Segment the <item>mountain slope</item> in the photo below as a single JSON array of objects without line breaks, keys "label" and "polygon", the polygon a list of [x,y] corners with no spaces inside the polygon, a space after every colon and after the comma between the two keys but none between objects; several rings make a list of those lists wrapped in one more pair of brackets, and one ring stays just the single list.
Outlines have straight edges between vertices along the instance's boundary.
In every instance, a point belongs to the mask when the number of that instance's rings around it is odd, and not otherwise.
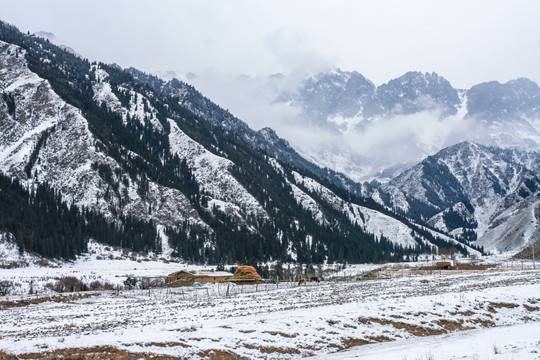
[{"label": "mountain slope", "polygon": [[[540,169],[540,157],[539,153],[494,148],[468,142],[464,142],[442,150],[401,174],[387,184],[383,185],[376,196],[388,205],[421,221],[426,221],[433,226],[471,240],[480,237],[478,244],[488,245],[488,238],[494,238],[489,233],[503,217],[509,222],[510,216],[507,212],[515,214],[518,209],[524,209],[534,205],[534,191],[527,190],[527,184],[535,184],[534,176]],[[506,241],[504,236],[495,242],[489,242],[489,249],[508,249],[512,246],[502,245]],[[516,241],[507,240],[517,245]]]},{"label": "mountain slope", "polygon": [[[124,229],[131,220],[150,225],[157,244],[167,240],[174,254],[188,260],[203,262],[251,262],[275,260],[308,262],[339,261],[359,262],[401,259],[407,255],[457,246],[455,240],[423,229],[371,202],[360,199],[343,187],[358,185],[338,174],[320,168],[304,160],[269,129],[255,133],[239,120],[224,112],[193,89],[186,92],[183,84],[174,84],[174,94],[165,94],[159,81],[152,85],[150,77],[143,82],[115,66],[92,64],[41,39],[24,35],[8,25],[0,24],[1,54],[0,82],[4,103],[0,108],[0,151],[3,155],[0,169],[4,174],[17,178],[29,189],[35,184],[48,183],[68,203],[103,214],[110,224]],[[369,213],[370,218],[384,219],[400,227],[400,232],[388,232],[376,223],[359,222],[360,210]],[[301,193],[318,206],[324,223],[307,210],[297,196]],[[399,238],[408,228],[414,241],[404,243]],[[342,207],[339,199],[357,210],[355,217]],[[475,251],[462,245],[457,248],[464,253]],[[304,183],[308,180],[316,187],[307,188]]]},{"label": "mountain slope", "polygon": [[174,97],[179,104],[214,125],[237,134],[249,144],[264,151],[273,157],[297,167],[305,169],[319,176],[327,178],[336,185],[344,187],[357,194],[361,194],[362,189],[360,184],[351,180],[345,176],[330,169],[321,169],[298,154],[287,141],[281,138],[270,128],[264,128],[258,131],[254,131],[244,122],[211,101],[190,85],[174,78],[166,81],[133,68],[126,69],[134,78],[147,84],[163,96]]},{"label": "mountain slope", "polygon": [[150,218],[159,217],[164,224],[171,225],[179,219],[187,219],[193,208],[182,193],[150,181],[146,185],[148,190],[145,196],[141,195],[140,187],[141,179],[121,174],[116,170],[123,166],[116,160],[101,150],[102,144],[93,134],[80,110],[64,102],[53,90],[49,83],[29,70],[25,58],[26,52],[18,47],[0,42],[1,65],[4,70],[0,76],[3,93],[13,97],[16,105],[12,115],[3,111],[0,115],[1,142],[2,146],[0,164],[2,171],[24,180],[49,183],[53,187],[62,191],[66,200],[79,206],[91,207],[112,219],[122,206],[122,213],[131,215],[148,220],[148,206],[157,209]]},{"label": "mountain slope", "polygon": [[521,249],[537,241],[540,236],[540,183],[538,177],[528,177],[511,193],[504,198],[492,218],[491,224],[477,241],[476,244],[487,249],[495,249],[499,251],[504,251]]}]

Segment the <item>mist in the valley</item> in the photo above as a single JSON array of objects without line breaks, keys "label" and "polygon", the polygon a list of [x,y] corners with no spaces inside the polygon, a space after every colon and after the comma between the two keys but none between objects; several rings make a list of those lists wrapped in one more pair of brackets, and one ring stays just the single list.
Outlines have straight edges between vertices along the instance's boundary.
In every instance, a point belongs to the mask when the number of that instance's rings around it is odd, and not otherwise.
[{"label": "mist in the valley", "polygon": [[[454,116],[442,117],[439,109],[431,104],[425,104],[428,110],[410,115],[400,115],[398,111],[393,115],[366,120],[362,119],[340,119],[340,126],[332,122],[317,123],[307,117],[301,106],[290,100],[308,74],[298,69],[289,74],[278,74],[264,78],[255,78],[244,75],[238,76],[225,75],[216,71],[208,70],[197,75],[188,81],[212,100],[227,109],[254,129],[258,130],[264,127],[270,127],[276,131],[279,136],[285,139],[303,156],[322,165],[344,172],[358,181],[369,180],[385,169],[398,165],[397,170],[413,164],[443,148],[461,141],[472,139],[483,133],[477,122],[463,117],[462,112]],[[344,126],[349,121],[352,125]]]}]

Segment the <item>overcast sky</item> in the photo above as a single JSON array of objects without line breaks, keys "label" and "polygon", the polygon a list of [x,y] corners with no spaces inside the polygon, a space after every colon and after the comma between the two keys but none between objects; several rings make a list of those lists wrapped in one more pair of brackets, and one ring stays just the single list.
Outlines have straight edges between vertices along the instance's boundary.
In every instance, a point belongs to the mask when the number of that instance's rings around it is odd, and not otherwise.
[{"label": "overcast sky", "polygon": [[54,33],[59,40],[89,59],[117,63],[124,67],[133,66],[148,72],[171,70],[197,73],[210,70],[233,75],[243,73],[252,76],[261,76],[279,72],[285,73],[298,69],[318,70],[336,66],[344,70],[357,70],[378,85],[411,70],[440,73],[457,88],[468,88],[477,83],[490,80],[506,81],[518,77],[527,77],[540,84],[540,0],[465,0],[438,1],[400,0],[393,1],[287,0],[258,1],[252,0],[172,0],[168,1],[114,0],[71,1],[49,0],[0,0],[0,18],[28,32],[47,31]]}]

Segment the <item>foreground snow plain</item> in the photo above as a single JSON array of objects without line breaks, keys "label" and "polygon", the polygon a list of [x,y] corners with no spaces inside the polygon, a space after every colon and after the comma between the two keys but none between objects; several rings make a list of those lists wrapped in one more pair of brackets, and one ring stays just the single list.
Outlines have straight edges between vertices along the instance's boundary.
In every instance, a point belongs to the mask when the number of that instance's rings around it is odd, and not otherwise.
[{"label": "foreground snow plain", "polygon": [[[299,286],[289,283],[242,286],[215,284],[197,288],[104,291],[57,295],[43,292],[32,295],[16,295],[0,298],[0,357],[15,354],[28,358],[58,358],[62,351],[90,357],[89,352],[101,353],[99,359],[114,358],[119,353],[141,358],[278,359],[294,359],[314,356],[319,359],[503,359],[540,359],[540,271],[519,269],[459,272],[449,271],[421,272],[414,269],[387,270],[374,280],[355,280],[353,275],[376,268],[373,264],[347,268],[340,280],[326,281]],[[92,278],[118,283],[128,274],[148,276],[164,275],[187,265],[149,261],[101,259],[95,254],[60,268],[36,268],[0,269],[0,280],[15,279],[24,285],[31,281],[35,288],[46,290],[40,284],[62,275],[73,275],[88,281]]]}]

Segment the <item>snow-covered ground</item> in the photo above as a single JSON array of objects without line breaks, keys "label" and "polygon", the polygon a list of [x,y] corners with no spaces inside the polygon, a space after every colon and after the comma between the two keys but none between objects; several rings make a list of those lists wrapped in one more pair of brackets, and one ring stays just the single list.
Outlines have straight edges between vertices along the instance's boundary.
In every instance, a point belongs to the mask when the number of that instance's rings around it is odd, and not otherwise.
[{"label": "snow-covered ground", "polygon": [[[63,349],[93,348],[102,352],[106,345],[109,351],[125,352],[147,358],[151,354],[158,354],[172,358],[215,358],[219,355],[228,358],[294,359],[311,356],[332,359],[342,359],[358,357],[372,359],[539,359],[540,346],[540,272],[533,270],[498,270],[467,272],[444,272],[388,271],[380,279],[357,281],[355,275],[375,269],[375,265],[347,266],[341,275],[350,281],[326,281],[299,286],[289,283],[243,286],[216,284],[195,288],[102,291],[60,295],[44,294],[0,297],[0,354],[50,353],[50,359]],[[132,254],[133,260],[109,260],[106,250],[94,244],[92,254],[72,264],[57,268],[0,269],[0,281],[11,280],[27,283],[29,279],[49,279],[69,275],[82,278],[89,275],[118,285],[128,273],[140,276],[162,276],[188,265],[155,260],[145,261]]]},{"label": "snow-covered ground", "polygon": [[380,343],[367,345],[343,352],[318,356],[313,359],[328,360],[343,359],[384,360],[406,359],[417,360],[427,360],[432,359],[441,360],[462,359],[481,360],[540,359],[540,340],[539,333],[540,327],[537,321],[523,324],[466,331],[423,338],[399,340],[391,343]]}]

